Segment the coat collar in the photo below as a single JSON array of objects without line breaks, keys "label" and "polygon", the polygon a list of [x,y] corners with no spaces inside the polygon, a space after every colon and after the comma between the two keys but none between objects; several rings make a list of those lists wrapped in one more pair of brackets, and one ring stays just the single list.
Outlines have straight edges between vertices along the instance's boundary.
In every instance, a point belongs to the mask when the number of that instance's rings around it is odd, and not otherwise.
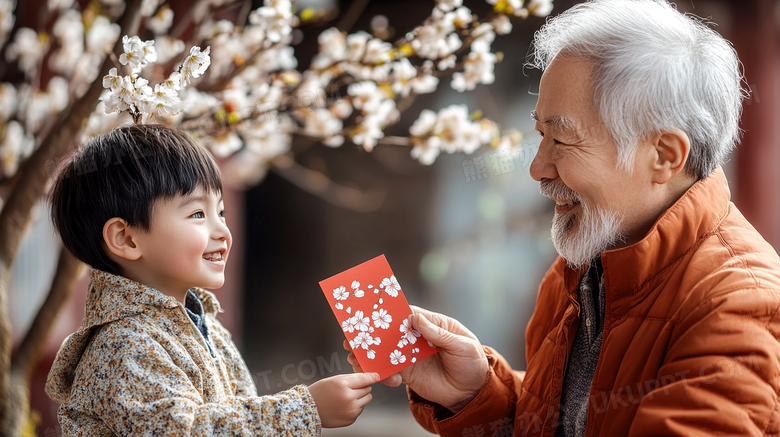
[{"label": "coat collar", "polygon": [[[123,318],[140,314],[152,308],[173,308],[180,305],[176,299],[166,295],[155,289],[124,277],[99,270],[93,269],[90,273],[91,280],[89,288],[84,317],[80,330],[85,331],[97,326],[112,322]],[[193,288],[192,290],[200,299],[205,313],[215,315],[222,310],[215,296],[208,291],[198,288]]]},{"label": "coat collar", "polygon": [[[607,251],[601,254],[608,300],[614,300],[624,296],[635,295],[658,274],[674,264],[706,236],[712,233],[728,213],[730,206],[730,191],[722,168],[718,167],[706,178],[698,181],[692,186],[669,208],[661,214],[644,238],[631,246]],[[559,257],[554,267],[561,268],[568,294],[576,299],[576,290],[582,276],[587,269],[587,266],[574,270],[567,267],[565,261]]]}]

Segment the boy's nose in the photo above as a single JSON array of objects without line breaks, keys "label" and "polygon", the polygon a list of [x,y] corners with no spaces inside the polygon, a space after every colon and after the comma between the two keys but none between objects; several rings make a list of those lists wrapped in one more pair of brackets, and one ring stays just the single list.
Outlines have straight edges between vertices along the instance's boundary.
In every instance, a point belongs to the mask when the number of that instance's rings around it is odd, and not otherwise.
[{"label": "boy's nose", "polygon": [[219,240],[231,240],[231,233],[227,225],[223,219],[218,219],[216,224],[213,228],[212,233],[212,238]]}]

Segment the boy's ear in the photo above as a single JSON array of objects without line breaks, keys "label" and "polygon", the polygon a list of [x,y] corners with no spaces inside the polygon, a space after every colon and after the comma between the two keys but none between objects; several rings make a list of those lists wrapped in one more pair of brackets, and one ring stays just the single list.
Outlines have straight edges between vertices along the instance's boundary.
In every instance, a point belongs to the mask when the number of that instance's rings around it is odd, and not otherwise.
[{"label": "boy's ear", "polygon": [[125,220],[118,217],[113,217],[106,222],[103,228],[103,235],[104,241],[110,253],[124,259],[133,261],[138,259],[142,254],[135,237],[137,230],[129,226]]},{"label": "boy's ear", "polygon": [[679,174],[684,171],[690,152],[690,141],[687,134],[677,128],[669,131],[664,131],[654,139],[655,161],[652,166],[653,174],[653,182],[660,184],[664,184]]}]

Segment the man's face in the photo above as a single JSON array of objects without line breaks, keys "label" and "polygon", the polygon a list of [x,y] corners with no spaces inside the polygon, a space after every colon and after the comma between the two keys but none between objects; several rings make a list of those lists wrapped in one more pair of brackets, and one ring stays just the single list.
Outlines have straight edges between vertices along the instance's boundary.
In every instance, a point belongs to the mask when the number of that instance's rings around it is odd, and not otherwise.
[{"label": "man's face", "polygon": [[641,230],[648,225],[643,196],[647,187],[641,182],[647,180],[636,160],[631,174],[617,166],[617,147],[599,117],[593,100],[592,83],[592,67],[587,62],[557,57],[547,69],[541,79],[538,102],[535,110],[536,128],[543,137],[537,154],[530,168],[531,177],[540,182],[540,192],[556,201],[555,216],[553,223],[553,242],[560,255],[574,267],[585,265],[606,250],[639,241],[644,235]]},{"label": "man's face", "polygon": [[207,192],[199,187],[187,196],[178,195],[169,199],[159,199],[154,204],[150,231],[140,233],[137,238],[143,253],[140,259],[142,275],[141,282],[162,291],[167,294],[184,295],[188,289],[193,287],[218,288],[223,285],[225,266],[231,246],[232,238],[223,216],[224,207],[221,194]]}]

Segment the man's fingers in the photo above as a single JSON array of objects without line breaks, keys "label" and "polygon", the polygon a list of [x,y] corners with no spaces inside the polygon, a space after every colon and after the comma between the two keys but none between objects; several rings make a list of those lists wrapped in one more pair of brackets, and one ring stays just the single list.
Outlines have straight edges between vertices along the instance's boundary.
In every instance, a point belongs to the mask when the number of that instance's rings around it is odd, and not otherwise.
[{"label": "man's fingers", "polygon": [[351,352],[352,350],[351,345],[350,347],[349,341],[345,339],[343,342],[343,348],[346,350]]},{"label": "man's fingers", "polygon": [[416,315],[416,325],[424,338],[431,343],[436,346],[451,353],[456,353],[472,348],[472,339],[448,331],[443,328],[432,323],[422,314]]},{"label": "man's fingers", "polygon": [[356,389],[366,387],[370,385],[379,381],[379,374],[371,372],[373,373],[357,373],[349,375],[347,380],[347,384],[349,388]]}]

